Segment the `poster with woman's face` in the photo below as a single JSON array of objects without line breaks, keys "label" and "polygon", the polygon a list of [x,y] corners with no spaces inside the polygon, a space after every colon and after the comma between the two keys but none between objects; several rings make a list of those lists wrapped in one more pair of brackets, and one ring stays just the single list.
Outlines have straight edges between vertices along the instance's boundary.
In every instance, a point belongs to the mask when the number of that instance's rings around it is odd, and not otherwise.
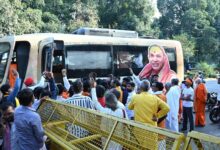
[{"label": "poster with woman's face", "polygon": [[160,46],[155,45],[149,47],[144,50],[124,51],[119,51],[117,54],[117,58],[118,62],[117,63],[117,68],[128,68],[139,69],[139,77],[141,78],[145,78],[150,79],[152,75],[159,75],[159,81],[164,83],[166,82],[170,82],[172,78],[176,78],[176,74],[175,72],[177,69],[175,53],[175,49],[167,48],[166,53],[164,48]]}]

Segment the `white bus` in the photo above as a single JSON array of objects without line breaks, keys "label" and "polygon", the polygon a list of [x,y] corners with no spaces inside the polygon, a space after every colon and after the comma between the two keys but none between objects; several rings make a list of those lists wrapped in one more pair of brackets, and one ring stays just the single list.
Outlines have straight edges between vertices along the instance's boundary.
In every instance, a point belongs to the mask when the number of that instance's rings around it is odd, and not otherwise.
[{"label": "white bus", "polygon": [[184,69],[182,47],[180,42],[172,40],[153,39],[139,38],[137,33],[135,31],[131,31],[103,29],[95,29],[85,28],[77,31],[72,34],[52,33],[44,33],[28,34],[12,36],[7,36],[0,38],[0,79],[1,83],[7,82],[10,65],[13,63],[17,65],[17,69],[22,80],[28,77],[32,77],[35,81],[35,82],[39,80],[43,71],[53,71],[56,81],[60,82],[62,80],[61,75],[61,70],[66,67],[68,74],[68,78],[77,78],[86,76],[91,72],[96,72],[98,77],[105,77],[109,74],[113,74],[116,76],[129,76],[129,67],[133,68],[134,72],[138,74],[148,62],[148,47],[155,44],[163,47],[168,57],[171,69],[176,72],[179,79],[183,79],[184,73]]}]

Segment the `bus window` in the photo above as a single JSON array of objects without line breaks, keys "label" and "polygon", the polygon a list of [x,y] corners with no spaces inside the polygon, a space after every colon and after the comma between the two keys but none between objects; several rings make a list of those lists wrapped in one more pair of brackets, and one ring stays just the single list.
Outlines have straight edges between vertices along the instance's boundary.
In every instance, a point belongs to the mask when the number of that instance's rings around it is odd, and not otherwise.
[{"label": "bus window", "polygon": [[43,49],[42,54],[42,58],[41,63],[42,61],[42,65],[41,69],[42,67],[42,72],[47,71],[51,71],[52,67],[51,69],[52,59],[52,51],[53,51],[51,47],[49,46],[45,46]]},{"label": "bus window", "polygon": [[16,42],[15,49],[13,53],[13,57],[14,61],[11,62],[17,64],[17,69],[19,73],[19,77],[22,79],[22,83],[24,79],[25,78],[28,64],[29,58],[30,48],[30,44],[27,42]]},{"label": "bus window", "polygon": [[114,51],[114,74],[117,76],[121,76],[130,75],[129,72],[128,68],[132,68],[137,75],[142,69],[147,62],[148,64],[147,53],[147,47],[131,46],[115,46],[113,47]]},{"label": "bus window", "polygon": [[9,53],[10,49],[10,44],[8,43],[0,43],[0,82],[3,80],[6,67],[8,60]]},{"label": "bus window", "polygon": [[64,55],[64,51],[62,50],[54,50],[53,57],[54,57],[53,62],[53,67],[52,69],[55,80],[60,83],[63,81],[62,76],[62,69],[66,68],[65,67]]},{"label": "bus window", "polygon": [[176,55],[176,49],[174,48],[169,48],[171,47],[167,48],[169,47],[164,47],[164,48],[169,60],[171,70],[174,70],[172,71],[177,72],[177,63],[176,58],[177,60]]},{"label": "bus window", "polygon": [[96,72],[99,77],[103,77],[109,75],[107,74],[111,74],[112,63],[111,58],[111,48],[110,46],[92,45],[81,45],[79,46],[70,46],[66,47],[67,67],[69,77],[81,77],[86,76],[91,72]]},{"label": "bus window", "polygon": [[[134,71],[134,73],[138,75],[143,68],[148,62],[149,64],[148,57],[148,47],[130,46],[115,46],[113,47],[114,51],[114,74],[117,76],[122,76],[129,75],[129,71],[128,68],[132,68]],[[169,60],[171,70],[175,71],[176,73],[177,69],[176,52],[175,48],[172,48],[164,47]]]}]

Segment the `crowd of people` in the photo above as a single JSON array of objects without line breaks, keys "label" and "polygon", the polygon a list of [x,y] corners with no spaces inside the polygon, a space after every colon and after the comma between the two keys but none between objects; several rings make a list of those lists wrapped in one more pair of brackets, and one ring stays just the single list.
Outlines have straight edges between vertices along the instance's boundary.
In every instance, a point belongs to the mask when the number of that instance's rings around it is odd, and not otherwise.
[{"label": "crowd of people", "polygon": [[[5,150],[12,150],[16,149],[21,150],[33,150],[46,149],[45,144],[45,137],[44,132],[39,114],[36,111],[40,104],[45,99],[50,98],[60,102],[90,109],[114,116],[164,128],[174,131],[179,132],[179,123],[183,123],[181,131],[186,131],[188,126],[188,121],[190,126],[189,131],[194,130],[194,126],[205,126],[205,105],[207,97],[207,91],[205,85],[199,77],[192,79],[187,77],[180,85],[178,78],[173,78],[171,82],[163,83],[158,81],[159,77],[156,73],[147,79],[141,79],[133,73],[132,69],[130,69],[131,75],[122,79],[115,77],[112,75],[105,79],[96,79],[96,73],[90,73],[87,77],[75,80],[74,82],[68,80],[66,70],[62,69],[63,83],[56,83],[52,73],[50,72],[44,72],[39,83],[35,84],[33,79],[30,77],[24,80],[25,87],[21,90],[21,80],[17,71],[12,70],[15,79],[14,88],[7,84],[2,85],[0,89],[2,94],[0,105],[1,113],[1,147]],[[78,126],[69,124],[67,128],[70,133],[80,138],[84,137],[88,135],[88,131]],[[112,141],[109,145],[112,149],[121,149],[120,145]],[[196,114],[194,120],[193,109]]]}]

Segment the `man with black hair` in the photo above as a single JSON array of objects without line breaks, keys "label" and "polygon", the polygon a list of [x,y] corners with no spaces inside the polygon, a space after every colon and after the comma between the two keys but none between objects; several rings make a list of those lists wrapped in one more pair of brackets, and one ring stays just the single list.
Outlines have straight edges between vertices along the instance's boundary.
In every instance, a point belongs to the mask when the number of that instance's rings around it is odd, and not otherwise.
[{"label": "man with black hair", "polygon": [[[163,89],[164,89],[163,83],[159,82],[153,82],[151,87],[152,87],[153,94],[157,96],[159,98],[165,102],[167,101],[166,97],[163,93]],[[165,120],[166,116],[163,117],[158,120],[158,126],[162,128],[165,128]]]},{"label": "man with black hair", "polygon": [[13,74],[16,79],[15,84],[13,90],[10,86],[10,85],[6,83],[7,84],[2,85],[0,89],[3,95],[0,103],[1,104],[5,102],[8,102],[14,104],[14,108],[15,107],[19,104],[17,103],[16,102],[16,97],[19,91],[21,84],[21,78],[20,80],[19,75],[17,71],[16,70],[12,70]]},{"label": "man with black hair", "polygon": [[158,118],[160,118],[166,115],[169,111],[169,106],[164,102],[156,96],[149,93],[148,93],[150,86],[150,82],[147,80],[143,80],[142,82],[141,80],[140,89],[141,93],[133,96],[130,103],[129,103],[128,107],[130,110],[134,110],[134,120],[140,122],[149,124],[154,126],[158,126],[157,125]]},{"label": "man with black hair", "polygon": [[157,82],[158,82],[159,78],[159,75],[156,74],[151,76],[151,86],[152,84],[152,83]]},{"label": "man with black hair", "polygon": [[1,149],[7,150],[11,149],[13,150],[16,146],[14,142],[15,136],[14,131],[15,133],[14,120],[14,107],[12,103],[5,102],[1,107],[2,113],[3,113],[2,117],[2,121],[1,128],[0,130],[3,131],[3,148]]},{"label": "man with black hair", "polygon": [[130,102],[132,97],[136,94],[135,91],[135,83],[133,82],[128,82],[126,87],[128,94],[128,95],[125,106],[126,107],[126,111],[129,119],[132,120],[134,120],[134,114],[133,110],[129,110],[128,107],[128,106]]},{"label": "man with black hair", "polygon": [[120,96],[118,100],[121,102],[122,102],[123,94],[123,90],[122,92],[120,81],[117,79],[115,79],[111,81],[111,87],[116,89],[120,94]]},{"label": "man with black hair", "polygon": [[121,88],[123,92],[122,103],[125,105],[127,101],[128,93],[126,86],[127,88],[127,83],[131,82],[129,81],[131,80],[127,77],[123,78],[122,81]]},{"label": "man with black hair", "polygon": [[[81,94],[83,89],[83,85],[81,81],[81,79],[80,81],[79,79],[74,82],[73,83],[72,87],[74,92],[73,96],[67,99],[65,102],[69,104],[73,104],[73,105],[86,108],[91,109],[95,109],[94,103],[93,102],[90,97],[86,96],[84,96]],[[67,125],[68,127],[68,131],[75,136],[79,137],[80,138],[87,136],[90,133],[84,129],[78,126],[69,124]]]},{"label": "man with black hair", "polygon": [[85,79],[83,82],[83,90],[82,95],[85,96],[89,96],[90,97],[91,88],[89,79]]},{"label": "man with black hair", "polygon": [[182,94],[181,99],[183,102],[183,126],[182,131],[183,131],[187,130],[188,122],[189,119],[190,126],[190,130],[191,132],[194,128],[193,110],[194,94],[194,89],[191,87],[193,83],[192,79],[188,78],[185,81],[186,88],[184,88]]},{"label": "man with black hair", "polygon": [[44,138],[44,132],[39,114],[35,112],[35,111],[32,107],[32,105],[34,101],[34,95],[31,89],[26,88],[19,92],[18,97],[21,106],[17,107],[15,110],[14,117],[15,115],[14,123],[16,128],[15,132],[16,138],[15,140],[17,149],[22,150],[38,150],[43,147],[44,141],[43,136]]},{"label": "man with black hair", "polygon": [[101,85],[97,85],[96,88],[96,92],[99,103],[103,106],[101,107],[105,107],[106,106],[105,101],[105,96],[104,98],[105,91],[105,87]]},{"label": "man with black hair", "polygon": [[65,93],[65,89],[66,90],[64,86],[60,83],[61,84],[57,84],[58,92],[58,94],[56,100],[62,102],[66,101],[65,100],[65,99],[62,95],[64,91]]}]

